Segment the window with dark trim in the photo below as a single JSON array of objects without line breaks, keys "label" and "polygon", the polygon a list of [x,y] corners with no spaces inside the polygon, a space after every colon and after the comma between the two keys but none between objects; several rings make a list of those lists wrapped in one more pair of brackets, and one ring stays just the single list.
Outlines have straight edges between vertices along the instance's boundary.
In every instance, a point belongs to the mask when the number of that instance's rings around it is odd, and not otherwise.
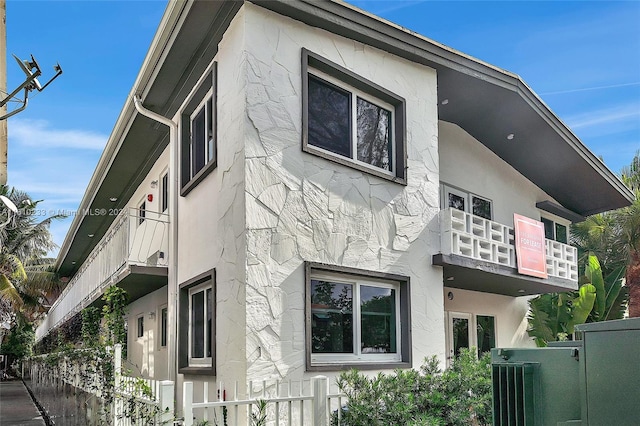
[{"label": "window with dark trim", "polygon": [[145,316],[141,315],[137,317],[137,337],[140,338],[144,336],[144,317]]},{"label": "window with dark trim", "polygon": [[216,314],[215,289],[215,269],[193,278],[180,286],[179,299],[179,350],[178,357],[180,374],[196,374],[215,375],[215,318]]},{"label": "window with dark trim", "polygon": [[213,68],[202,81],[189,101],[181,114],[181,133],[180,137],[181,165],[180,177],[181,195],[185,196],[189,192],[217,166],[217,133],[216,68],[215,63]]},{"label": "window with dark trim", "polygon": [[401,183],[406,184],[405,167],[406,163],[405,128],[405,103],[404,99],[334,63],[304,49],[302,53],[303,79],[303,150],[341,164],[381,177]]},{"label": "window with dark trim", "polygon": [[139,205],[138,210],[138,225],[140,225],[145,221],[146,215],[146,202],[144,201]]},{"label": "window with dark trim", "polygon": [[306,263],[306,324],[307,370],[312,371],[322,370],[327,371],[354,368],[362,369],[407,367],[411,365],[409,282],[408,277],[337,266],[313,263]]},{"label": "window with dark trim", "polygon": [[162,309],[161,307],[160,320],[160,347],[166,347],[167,345],[167,331],[168,312],[167,307],[163,307]]},{"label": "window with dark trim", "polygon": [[161,208],[161,213],[166,212],[168,208],[169,190],[169,182],[168,177],[169,179],[168,171],[162,175],[161,180],[161,202],[160,200]]}]

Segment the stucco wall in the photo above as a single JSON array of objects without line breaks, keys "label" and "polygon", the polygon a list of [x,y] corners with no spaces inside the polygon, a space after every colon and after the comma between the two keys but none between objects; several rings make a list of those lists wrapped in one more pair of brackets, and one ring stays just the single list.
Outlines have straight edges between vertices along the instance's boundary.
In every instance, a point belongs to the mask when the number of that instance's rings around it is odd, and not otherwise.
[{"label": "stucco wall", "polygon": [[[444,307],[447,312],[468,313],[476,315],[489,315],[495,317],[496,337],[496,347],[535,347],[534,343],[526,332],[527,325],[526,316],[528,309],[528,301],[531,297],[513,297],[444,287]],[[452,295],[452,301],[447,296],[450,291]]]},{"label": "stucco wall", "polygon": [[[128,330],[127,359],[123,368],[130,370],[132,375],[161,380],[168,380],[167,347],[160,346],[160,332],[161,308],[167,305],[167,290],[166,286],[133,302],[127,306],[127,322]],[[142,337],[137,337],[137,319],[140,315],[144,317],[144,332]]]},{"label": "stucco wall", "polygon": [[[523,176],[511,166],[500,158],[457,125],[440,121],[438,126],[439,138],[440,178],[442,182],[492,200],[494,216],[493,220],[513,227],[513,212],[535,219],[539,219],[541,212],[535,206],[537,201],[554,200],[547,194]],[[568,224],[566,220],[554,218],[560,223]],[[505,139],[504,143],[516,143]],[[555,218],[551,214],[544,214],[548,217]]]},{"label": "stucco wall", "polygon": [[[214,59],[217,63],[217,167],[184,197],[179,197],[178,216],[178,285],[214,268],[216,272],[216,315],[217,377],[178,374],[177,399],[181,398],[183,381],[193,381],[196,398],[201,398],[203,381],[221,380],[225,381],[238,380],[243,390],[245,379],[245,294],[244,290],[246,249],[245,240],[244,158],[245,106],[245,69],[243,49],[244,39],[244,16],[242,9],[234,19],[219,45],[218,53]],[[174,119],[178,121],[180,110]]]},{"label": "stucco wall", "polygon": [[[419,365],[424,355],[444,355],[444,337],[441,269],[431,266],[431,257],[439,248],[438,209],[438,175],[436,77],[434,70],[405,61],[383,52],[277,15],[250,4],[245,4],[247,77],[246,146],[247,277],[246,281],[247,331],[246,337],[248,378],[282,377],[292,379],[305,377],[305,354],[304,261],[313,261],[405,275],[411,278],[411,323],[414,365]],[[303,47],[336,63],[404,98],[407,112],[408,186],[396,184],[317,157],[301,151],[302,100],[301,51]]]}]

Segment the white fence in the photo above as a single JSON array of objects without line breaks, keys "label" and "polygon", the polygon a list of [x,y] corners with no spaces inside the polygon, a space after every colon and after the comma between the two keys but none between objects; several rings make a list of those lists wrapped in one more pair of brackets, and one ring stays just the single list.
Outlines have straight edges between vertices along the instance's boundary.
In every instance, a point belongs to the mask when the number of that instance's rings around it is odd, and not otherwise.
[{"label": "white fence", "polygon": [[[442,253],[469,257],[474,259],[515,268],[516,264],[513,228],[493,221],[489,220],[453,208],[449,208],[441,211]],[[578,281],[577,251],[575,247],[552,240],[546,240],[546,265],[548,275]]]},{"label": "white fence", "polygon": [[[183,400],[184,426],[193,426],[196,418],[206,421],[214,420],[212,424],[238,425],[253,424],[266,424],[276,426],[328,426],[332,424],[340,425],[342,408],[346,402],[346,397],[336,392],[329,394],[329,382],[326,376],[317,376],[312,379],[288,382],[272,381],[250,382],[247,391],[248,397],[243,399],[238,398],[238,383],[235,383],[232,395],[227,395],[224,383],[218,383],[215,399],[210,400],[210,391],[208,383],[203,384],[203,401],[194,402],[194,384],[190,382],[183,382]],[[264,423],[258,421],[262,416]]]},{"label": "white fence", "polygon": [[[110,424],[114,426],[127,426],[145,424],[172,424],[174,417],[174,383],[170,381],[159,381],[126,376],[122,370],[121,345],[115,345],[113,352],[113,393],[107,391],[107,380],[98,366],[101,360],[87,356],[76,356],[80,353],[91,354],[91,350],[87,349],[55,358],[54,363],[45,355],[34,357],[31,362],[27,361],[32,386],[37,390],[44,388],[58,389],[63,384],[70,385],[100,399],[105,407],[99,415],[104,417],[101,422],[96,419],[97,412],[83,414],[98,424]],[[75,392],[71,392],[68,397],[79,397]],[[60,419],[63,425],[66,419]],[[25,365],[23,363],[23,378]]]},{"label": "white fence", "polygon": [[36,330],[36,341],[40,340],[51,330],[67,321],[99,297],[107,287],[117,282],[118,275],[129,265],[152,266],[166,266],[168,262],[168,216],[147,211],[143,214],[135,208],[120,213],[106,233],[92,251],[51,308],[44,320]]}]

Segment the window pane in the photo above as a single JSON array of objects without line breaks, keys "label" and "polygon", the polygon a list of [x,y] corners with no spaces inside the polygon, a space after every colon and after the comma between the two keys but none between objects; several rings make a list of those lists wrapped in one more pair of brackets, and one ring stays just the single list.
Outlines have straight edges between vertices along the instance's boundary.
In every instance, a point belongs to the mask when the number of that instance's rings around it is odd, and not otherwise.
[{"label": "window pane", "polygon": [[360,285],[361,327],[361,350],[363,354],[370,353],[396,353],[396,305],[395,301],[396,293],[393,289],[368,286]]},{"label": "window pane", "polygon": [[142,316],[137,318],[137,337],[142,337],[144,334],[144,319]]},{"label": "window pane", "polygon": [[168,194],[169,190],[168,173],[162,176],[162,197],[161,204],[162,212],[166,211],[168,207]]},{"label": "window pane", "polygon": [[191,358],[204,358],[204,338],[205,334],[204,313],[204,292],[200,290],[200,292],[192,294],[191,303]]},{"label": "window pane", "polygon": [[465,198],[461,196],[452,193],[448,193],[448,206],[462,211],[465,211]]},{"label": "window pane", "polygon": [[206,144],[205,117],[205,108],[202,108],[197,114],[192,121],[191,128],[191,145],[192,167],[192,171],[191,175],[192,177],[202,169],[205,163],[205,148]]},{"label": "window pane", "polygon": [[477,315],[477,328],[478,356],[481,356],[483,353],[488,352],[495,347],[495,318],[492,316],[485,316]]},{"label": "window pane", "polygon": [[491,202],[488,200],[473,196],[472,197],[472,210],[473,208],[472,214],[486,219],[491,220]]},{"label": "window pane", "polygon": [[391,134],[390,130],[391,112],[360,98],[357,98],[357,150],[358,160],[386,170],[391,170]]},{"label": "window pane", "polygon": [[460,350],[464,348],[469,348],[469,320],[465,318],[453,318],[453,353],[456,357],[460,354]]},{"label": "window pane", "polygon": [[567,227],[563,225],[556,223],[555,226],[555,231],[556,241],[567,244]]},{"label": "window pane", "polygon": [[138,224],[142,224],[145,220],[146,214],[146,202],[144,202],[139,206],[138,213]]},{"label": "window pane", "polygon": [[206,308],[207,316],[206,339],[206,349],[207,357],[211,357],[212,349],[212,306],[212,289],[206,289]]},{"label": "window pane", "polygon": [[161,311],[161,346],[167,346],[167,308],[163,308]]},{"label": "window pane", "polygon": [[335,87],[309,74],[308,83],[308,143],[340,155],[351,158],[350,105],[350,94]]},{"label": "window pane", "polygon": [[212,160],[215,156],[215,124],[213,121],[213,102],[212,98],[207,101],[207,163]]},{"label": "window pane", "polygon": [[353,353],[354,348],[353,341],[353,300],[352,285],[319,280],[311,280],[312,353]]},{"label": "window pane", "polygon": [[541,222],[544,224],[545,234],[545,238],[550,240],[554,240],[554,222],[550,220],[545,218],[541,218]]}]

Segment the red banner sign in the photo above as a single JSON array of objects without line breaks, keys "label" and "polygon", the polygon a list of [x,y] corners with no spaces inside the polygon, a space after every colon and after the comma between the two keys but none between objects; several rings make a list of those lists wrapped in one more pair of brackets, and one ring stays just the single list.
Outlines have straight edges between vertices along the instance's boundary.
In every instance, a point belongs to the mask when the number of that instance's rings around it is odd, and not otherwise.
[{"label": "red banner sign", "polygon": [[544,227],[543,223],[521,215],[514,214],[515,243],[518,273],[543,278],[548,278],[546,267],[546,248]]}]

